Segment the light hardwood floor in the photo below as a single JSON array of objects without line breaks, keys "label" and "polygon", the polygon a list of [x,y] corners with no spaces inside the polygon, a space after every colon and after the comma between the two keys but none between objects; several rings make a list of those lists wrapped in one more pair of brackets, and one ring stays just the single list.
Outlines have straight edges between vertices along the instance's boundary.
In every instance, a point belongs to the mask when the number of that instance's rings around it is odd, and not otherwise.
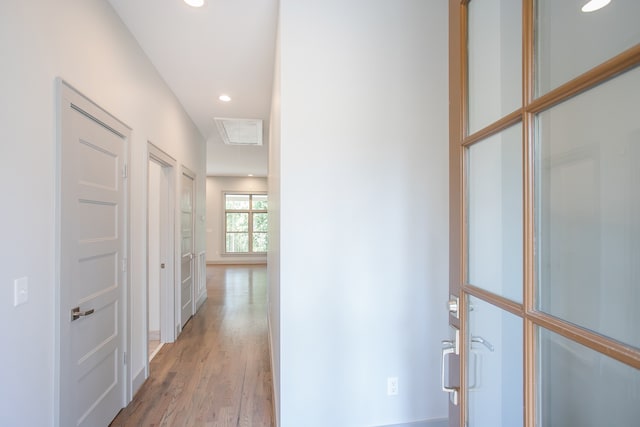
[{"label": "light hardwood floor", "polygon": [[193,318],[188,322],[178,340],[172,344],[165,344],[153,359],[150,366],[150,376],[129,405],[114,420],[110,426],[234,426],[253,427],[272,426],[272,378],[269,355],[266,312],[266,266],[207,266],[207,283],[208,299]]}]

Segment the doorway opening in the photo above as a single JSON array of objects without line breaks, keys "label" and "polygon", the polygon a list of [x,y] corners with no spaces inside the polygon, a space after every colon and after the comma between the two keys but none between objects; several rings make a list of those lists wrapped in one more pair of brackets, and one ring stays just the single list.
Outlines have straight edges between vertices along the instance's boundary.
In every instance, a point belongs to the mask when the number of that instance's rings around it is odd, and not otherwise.
[{"label": "doorway opening", "polygon": [[149,367],[148,363],[157,353],[164,343],[175,341],[175,306],[174,302],[175,286],[175,173],[175,160],[149,142],[148,146],[147,225],[147,320],[146,324],[147,340],[147,377]]}]

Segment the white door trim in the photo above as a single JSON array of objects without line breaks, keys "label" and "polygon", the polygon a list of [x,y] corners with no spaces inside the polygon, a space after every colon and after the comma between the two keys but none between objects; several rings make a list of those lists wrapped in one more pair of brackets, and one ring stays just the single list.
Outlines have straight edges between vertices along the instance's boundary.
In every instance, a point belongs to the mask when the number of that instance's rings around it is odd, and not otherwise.
[{"label": "white door trim", "polygon": [[[53,424],[57,427],[61,425],[61,371],[63,360],[68,350],[61,347],[62,318],[68,314],[66,307],[62,307],[61,289],[63,278],[61,250],[62,246],[61,226],[62,216],[62,197],[61,188],[62,180],[61,167],[63,138],[66,134],[65,130],[68,123],[66,116],[69,107],[83,114],[123,137],[125,146],[124,153],[125,171],[128,166],[130,157],[130,142],[131,128],[114,116],[105,110],[61,78],[56,78],[57,104],[56,108],[57,124],[56,149],[55,192],[56,203],[55,208],[55,293],[54,314],[55,318],[54,349],[54,415]],[[131,347],[130,328],[130,294],[131,272],[129,259],[130,249],[130,232],[129,228],[130,208],[130,190],[129,179],[124,179],[123,186],[125,206],[124,211],[124,256],[126,260],[120,297],[123,306],[120,312],[119,324],[123,326],[121,341],[124,356],[129,353]],[[121,378],[123,402],[123,408],[131,399],[131,363],[126,363],[126,368],[121,371]]]},{"label": "white door trim", "polygon": [[[175,282],[177,268],[176,263],[176,175],[177,163],[175,159],[149,141],[147,147],[148,158],[147,168],[152,161],[160,165],[163,169],[168,168],[169,187],[167,204],[168,208],[167,217],[162,221],[165,225],[166,235],[162,237],[166,240],[166,276],[169,279],[164,282],[164,286],[161,290],[161,336],[163,342],[172,342],[176,340],[175,315]],[[149,250],[147,237],[147,290],[149,286],[149,273],[148,256]],[[148,299],[147,301],[147,314],[145,318],[145,330],[148,329]],[[147,196],[147,234],[148,232],[149,205]],[[147,357],[145,379],[149,374],[149,365]],[[149,175],[147,169],[147,195],[149,187]],[[144,347],[148,353],[148,341]]]}]

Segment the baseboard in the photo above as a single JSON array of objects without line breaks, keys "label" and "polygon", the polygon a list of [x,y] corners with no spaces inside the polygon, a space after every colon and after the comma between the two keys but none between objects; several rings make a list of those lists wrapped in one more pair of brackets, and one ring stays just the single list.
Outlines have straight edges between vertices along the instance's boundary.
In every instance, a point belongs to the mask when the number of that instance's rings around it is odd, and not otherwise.
[{"label": "baseboard", "polygon": [[437,419],[425,420],[413,422],[397,424],[381,426],[378,427],[448,427],[449,423],[448,424],[448,419],[445,418],[441,419]]},{"label": "baseboard", "polygon": [[275,427],[279,427],[279,414],[277,409],[278,405],[277,401],[279,397],[276,392],[276,385],[274,365],[273,351],[272,344],[272,333],[271,320],[270,316],[267,316],[268,328],[268,332],[269,352],[271,368],[272,382],[272,415],[273,417],[272,422]]},{"label": "baseboard", "polygon": [[160,331],[158,330],[152,330],[148,331],[148,340],[153,341],[159,341],[160,339]]},{"label": "baseboard", "polygon": [[163,347],[164,343],[161,342],[158,346],[149,356],[149,362],[158,354],[162,347]]},{"label": "baseboard", "polygon": [[206,300],[208,296],[205,287],[205,292],[202,293],[198,298],[196,302],[196,312],[199,310],[202,305]]},{"label": "baseboard", "polygon": [[146,380],[145,375],[145,368],[143,367],[139,372],[137,375],[135,375],[133,380],[132,387],[133,390],[132,397],[134,396]]}]

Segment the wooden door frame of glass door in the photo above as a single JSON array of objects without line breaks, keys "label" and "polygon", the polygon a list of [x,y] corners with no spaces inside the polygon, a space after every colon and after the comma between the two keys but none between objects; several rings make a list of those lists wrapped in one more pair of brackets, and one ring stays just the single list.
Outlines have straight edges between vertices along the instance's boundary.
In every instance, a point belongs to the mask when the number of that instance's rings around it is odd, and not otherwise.
[{"label": "wooden door frame of glass door", "polygon": [[[534,0],[523,0],[522,15],[522,107],[468,136],[466,99],[468,91],[467,82],[467,17],[469,0],[449,0],[449,126],[450,142],[449,146],[450,234],[450,294],[460,298],[459,317],[449,316],[449,323],[460,330],[460,343],[466,343],[466,308],[468,295],[477,297],[523,318],[524,422],[525,427],[534,427],[536,423],[536,327],[542,327],[640,370],[640,352],[639,350],[536,310],[535,305],[535,280],[534,237],[535,233],[534,204],[534,125],[535,115],[558,104],[640,64],[640,45],[636,45],[538,98],[534,98],[534,84],[535,50],[534,29],[535,25]],[[467,247],[465,220],[465,191],[464,162],[465,148],[520,122],[522,124],[523,136],[523,304],[518,304],[467,283],[466,267]],[[461,427],[467,423],[466,404],[466,347],[461,344],[460,369],[459,415]]]}]

